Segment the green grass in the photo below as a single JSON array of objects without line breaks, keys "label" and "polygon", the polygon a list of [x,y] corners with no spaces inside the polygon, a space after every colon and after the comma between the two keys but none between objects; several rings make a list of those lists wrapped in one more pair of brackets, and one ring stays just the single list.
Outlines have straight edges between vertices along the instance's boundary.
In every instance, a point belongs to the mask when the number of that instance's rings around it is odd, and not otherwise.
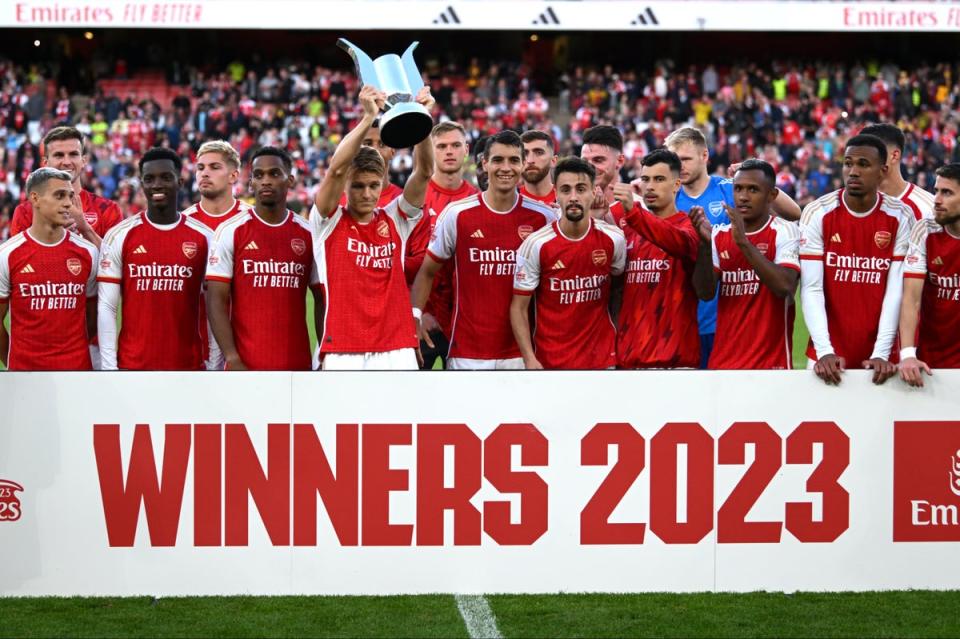
[{"label": "green grass", "polygon": [[[488,595],[501,634],[506,638],[555,637],[960,637],[960,591],[902,591],[862,593],[637,594],[631,595]],[[285,597],[111,598],[0,598],[0,635],[22,637],[462,637],[468,636],[452,595],[390,597]]]},{"label": "green grass", "polygon": [[14,637],[400,637],[468,637],[453,597],[447,596],[420,596],[416,597],[222,597],[153,599],[148,597],[132,598],[62,598],[0,599],[0,635]]},{"label": "green grass", "polygon": [[816,593],[686,594],[519,596],[489,596],[490,604],[496,615],[499,628],[504,637],[795,637],[955,637],[960,635],[960,591],[938,592],[910,591],[882,593]]}]

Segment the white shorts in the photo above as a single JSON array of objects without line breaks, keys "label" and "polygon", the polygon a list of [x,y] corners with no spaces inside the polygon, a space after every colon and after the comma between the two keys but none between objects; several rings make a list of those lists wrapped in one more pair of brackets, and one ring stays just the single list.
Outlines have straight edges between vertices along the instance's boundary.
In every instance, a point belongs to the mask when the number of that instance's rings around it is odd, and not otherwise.
[{"label": "white shorts", "polygon": [[525,368],[522,357],[517,358],[501,359],[479,359],[457,358],[448,358],[447,363],[447,370],[524,370]]},{"label": "white shorts", "polygon": [[341,371],[358,370],[378,371],[397,370],[420,370],[414,349],[410,348],[405,348],[384,352],[352,353],[328,353],[323,357],[322,370],[337,370]]}]

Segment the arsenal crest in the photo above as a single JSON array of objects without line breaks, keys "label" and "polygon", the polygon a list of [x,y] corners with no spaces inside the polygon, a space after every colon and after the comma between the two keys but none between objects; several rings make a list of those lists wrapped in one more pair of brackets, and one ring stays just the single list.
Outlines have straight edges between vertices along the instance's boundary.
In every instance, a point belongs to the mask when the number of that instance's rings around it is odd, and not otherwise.
[{"label": "arsenal crest", "polygon": [[291,247],[295,254],[299,256],[303,255],[306,249],[305,241],[299,238],[295,238],[291,240]]},{"label": "arsenal crest", "polygon": [[598,249],[593,251],[591,255],[594,265],[599,266],[604,265],[607,261],[607,252],[601,249]]},{"label": "arsenal crest", "polygon": [[759,252],[766,254],[769,248],[769,244],[767,243],[758,243],[756,246]]},{"label": "arsenal crest", "polygon": [[874,238],[875,243],[878,248],[883,249],[890,245],[891,239],[891,233],[886,231],[879,231],[875,233]]},{"label": "arsenal crest", "polygon": [[76,258],[70,258],[66,260],[66,264],[67,268],[72,275],[79,275],[82,269],[82,264],[80,260]]},{"label": "arsenal crest", "polygon": [[196,242],[182,242],[182,252],[188,259],[192,259],[196,256],[198,248]]},{"label": "arsenal crest", "polygon": [[384,238],[389,237],[389,225],[385,220],[381,220],[378,224],[376,229],[379,236],[384,237]]},{"label": "arsenal crest", "polygon": [[517,229],[518,234],[521,240],[525,240],[533,231],[533,227],[529,225],[520,225]]},{"label": "arsenal crest", "polygon": [[85,219],[88,224],[93,225],[97,222],[98,218],[98,213],[95,211],[84,211],[83,215]]}]

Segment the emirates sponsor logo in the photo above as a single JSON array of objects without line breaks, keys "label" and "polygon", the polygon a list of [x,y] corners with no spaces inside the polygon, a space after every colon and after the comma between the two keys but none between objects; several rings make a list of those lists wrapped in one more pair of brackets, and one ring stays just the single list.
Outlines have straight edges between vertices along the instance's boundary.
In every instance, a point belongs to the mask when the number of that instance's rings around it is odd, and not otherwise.
[{"label": "emirates sponsor logo", "polygon": [[557,270],[564,269],[565,267],[564,263],[560,260],[557,260],[554,264],[552,268],[552,270]]},{"label": "emirates sponsor logo", "polygon": [[244,250],[258,250],[259,248],[255,241],[250,241],[244,248]]},{"label": "emirates sponsor logo", "polygon": [[932,265],[942,266],[944,263],[941,257],[937,255],[932,261]]},{"label": "emirates sponsor logo", "polygon": [[198,249],[198,245],[194,242],[183,242],[181,247],[183,253],[187,259],[192,259],[196,256]]},{"label": "emirates sponsor logo", "polygon": [[839,233],[834,233],[831,237],[830,239],[831,243],[842,243],[842,241]]},{"label": "emirates sponsor logo", "polygon": [[592,252],[591,256],[593,263],[597,266],[601,266],[607,263],[608,256],[606,251],[602,249],[597,249]]},{"label": "emirates sponsor logo", "polygon": [[520,225],[517,229],[518,234],[521,240],[525,240],[533,231],[533,227],[530,225]]},{"label": "emirates sponsor logo", "polygon": [[26,264],[20,271],[21,274],[30,274],[35,273],[35,269],[30,264]]},{"label": "emirates sponsor logo", "polygon": [[297,256],[301,256],[305,253],[306,249],[306,245],[304,240],[299,238],[295,238],[290,241],[291,248]]},{"label": "emirates sponsor logo", "polygon": [[484,239],[484,235],[481,230],[478,229],[470,235],[471,238],[480,239]]},{"label": "emirates sponsor logo", "polygon": [[84,218],[88,224],[93,225],[98,221],[98,213],[95,211],[84,211],[83,214]]},{"label": "emirates sponsor logo", "polygon": [[19,483],[4,479],[0,479],[0,522],[13,522],[19,520],[22,514],[21,503],[16,492],[23,492],[24,488]]},{"label": "emirates sponsor logo", "polygon": [[70,258],[66,260],[66,265],[69,272],[74,276],[79,275],[82,269],[82,264],[80,260],[76,258]]},{"label": "emirates sponsor logo", "polygon": [[142,244],[140,245],[134,249],[133,253],[136,254],[147,254],[147,250]]},{"label": "emirates sponsor logo", "polygon": [[887,248],[890,244],[892,236],[890,232],[884,231],[877,231],[874,236],[874,241],[876,245],[879,249],[883,249]]},{"label": "emirates sponsor logo", "polygon": [[381,220],[378,224],[376,229],[379,236],[384,237],[384,238],[389,237],[389,224],[385,220]]}]

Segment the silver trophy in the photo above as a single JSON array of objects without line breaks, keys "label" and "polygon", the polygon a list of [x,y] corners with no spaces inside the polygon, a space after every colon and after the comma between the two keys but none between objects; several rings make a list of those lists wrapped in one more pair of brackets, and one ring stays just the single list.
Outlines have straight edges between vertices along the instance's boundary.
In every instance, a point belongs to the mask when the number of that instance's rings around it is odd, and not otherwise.
[{"label": "silver trophy", "polygon": [[414,41],[402,55],[388,54],[373,60],[357,46],[341,37],[336,44],[348,53],[355,62],[357,75],[363,85],[370,85],[386,93],[385,113],[379,120],[380,135],[384,144],[393,148],[405,148],[413,146],[426,138],[434,126],[432,117],[425,107],[417,103],[414,99],[420,88],[424,86],[420,73],[413,58],[413,52],[419,43]]}]

